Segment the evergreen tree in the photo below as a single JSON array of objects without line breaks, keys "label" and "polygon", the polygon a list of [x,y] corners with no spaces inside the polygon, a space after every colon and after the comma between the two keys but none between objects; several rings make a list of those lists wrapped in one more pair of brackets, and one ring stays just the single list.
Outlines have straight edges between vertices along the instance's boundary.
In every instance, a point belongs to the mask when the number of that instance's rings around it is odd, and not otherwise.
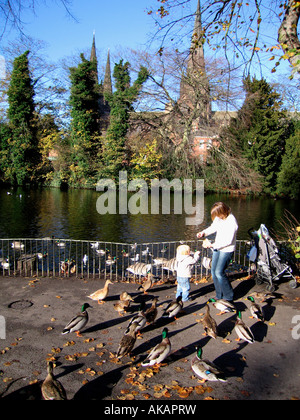
[{"label": "evergreen tree", "polygon": [[27,182],[36,181],[37,174],[36,170],[39,164],[40,159],[40,155],[38,151],[38,144],[35,130],[34,111],[34,90],[29,68],[29,63],[28,59],[29,51],[26,52],[14,60],[13,68],[10,85],[8,91],[8,99],[9,107],[8,112],[9,124],[11,131],[11,138],[8,145],[9,153],[8,159],[10,166],[9,178],[11,182],[21,185]]},{"label": "evergreen tree", "polygon": [[130,111],[134,111],[132,105],[137,98],[143,84],[148,79],[148,72],[145,67],[141,67],[135,82],[130,86],[131,81],[129,71],[130,64],[128,62],[124,63],[122,59],[118,64],[115,64],[113,75],[115,82],[116,91],[111,94],[105,94],[105,98],[109,103],[111,109],[110,118],[110,124],[108,129],[103,147],[103,154],[102,156],[103,166],[99,174],[102,177],[117,177],[120,170],[125,170],[128,166],[128,158],[125,145],[127,132],[129,127],[129,119]]},{"label": "evergreen tree", "polygon": [[243,82],[246,97],[244,103],[237,116],[231,123],[226,132],[233,140],[234,147],[246,158],[251,168],[263,177],[263,189],[265,193],[274,193],[276,189],[277,177],[284,152],[286,139],[290,136],[290,124],[287,119],[286,112],[281,109],[282,106],[279,95],[264,79],[258,80],[249,76]]},{"label": "evergreen tree", "polygon": [[99,147],[99,126],[98,122],[99,116],[99,86],[95,81],[95,74],[97,69],[97,65],[96,61],[90,61],[86,60],[82,53],[81,58],[82,62],[75,68],[70,68],[71,90],[70,101],[72,122],[71,123],[71,134],[73,150],[73,154],[72,158],[73,162],[72,169],[74,181],[83,181],[86,177],[93,176],[94,161],[97,155]]},{"label": "evergreen tree", "polygon": [[293,134],[288,138],[286,142],[285,153],[282,160],[282,163],[278,177],[277,193],[281,195],[287,196],[293,199],[298,199],[300,195],[300,173],[299,169],[300,153],[300,123],[298,120],[295,124],[295,129]]},{"label": "evergreen tree", "polygon": [[0,126],[0,181],[5,182],[11,182],[10,175],[11,166],[9,156],[10,158],[9,145],[11,137],[11,131],[7,123],[1,123]]}]

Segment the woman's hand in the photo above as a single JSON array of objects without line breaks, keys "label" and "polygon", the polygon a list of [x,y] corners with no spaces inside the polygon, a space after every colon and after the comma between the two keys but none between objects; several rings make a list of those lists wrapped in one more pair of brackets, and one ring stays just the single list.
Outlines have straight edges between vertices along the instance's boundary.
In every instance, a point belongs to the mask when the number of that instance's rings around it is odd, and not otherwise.
[{"label": "woman's hand", "polygon": [[197,233],[196,237],[197,235],[197,238],[201,238],[205,236],[205,233],[201,232]]}]

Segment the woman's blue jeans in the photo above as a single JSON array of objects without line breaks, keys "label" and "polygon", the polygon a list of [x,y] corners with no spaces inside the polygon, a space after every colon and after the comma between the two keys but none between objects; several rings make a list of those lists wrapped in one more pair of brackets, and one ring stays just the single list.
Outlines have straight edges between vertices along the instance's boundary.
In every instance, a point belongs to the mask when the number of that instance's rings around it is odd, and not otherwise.
[{"label": "woman's blue jeans", "polygon": [[232,302],[234,296],[234,292],[232,287],[225,273],[225,271],[229,264],[232,258],[233,252],[223,252],[218,250],[214,250],[212,260],[211,268],[211,272],[216,292],[216,299],[224,299]]}]

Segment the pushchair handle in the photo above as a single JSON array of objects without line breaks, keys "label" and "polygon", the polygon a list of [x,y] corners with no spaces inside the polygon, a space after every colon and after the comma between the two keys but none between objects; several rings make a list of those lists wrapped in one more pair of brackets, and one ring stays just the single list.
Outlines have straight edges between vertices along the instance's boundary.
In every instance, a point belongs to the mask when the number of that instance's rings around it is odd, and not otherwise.
[{"label": "pushchair handle", "polygon": [[254,236],[253,233],[257,234],[256,230],[252,227],[249,229],[248,228],[248,233],[251,238],[255,237]]}]

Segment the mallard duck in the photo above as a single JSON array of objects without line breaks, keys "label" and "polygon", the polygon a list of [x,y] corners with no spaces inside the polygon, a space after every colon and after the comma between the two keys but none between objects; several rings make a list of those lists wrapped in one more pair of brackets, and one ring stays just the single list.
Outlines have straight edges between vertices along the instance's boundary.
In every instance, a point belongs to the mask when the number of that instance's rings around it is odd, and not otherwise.
[{"label": "mallard duck", "polygon": [[108,259],[106,261],[106,265],[112,266],[113,265],[116,263],[116,259],[118,258],[114,257],[108,256]]},{"label": "mallard duck", "polygon": [[54,378],[53,371],[53,362],[48,360],[47,365],[47,371],[48,373],[45,379],[42,384],[41,389],[42,394],[44,399],[47,400],[67,400],[67,397],[66,392],[63,386],[59,381]]},{"label": "mallard duck", "polygon": [[132,300],[132,298],[125,300],[121,300],[118,302],[114,304],[114,309],[118,312],[120,316],[123,316],[123,314],[130,305],[130,303]]},{"label": "mallard duck", "polygon": [[103,300],[108,296],[109,290],[109,285],[114,283],[109,280],[106,280],[104,287],[101,289],[99,289],[88,296],[87,297],[95,301],[98,301],[98,304],[102,304],[104,303]]},{"label": "mallard duck", "polygon": [[127,355],[131,356],[130,355],[136,341],[137,328],[138,328],[137,322],[133,322],[127,329],[122,337],[121,341],[120,341],[116,356],[117,358],[121,358]]},{"label": "mallard duck", "polygon": [[153,275],[150,273],[149,272],[147,276],[147,280],[145,280],[141,286],[139,286],[137,290],[139,290],[143,291],[144,294],[147,294],[149,289],[153,286],[153,282],[152,279]]},{"label": "mallard duck", "polygon": [[120,299],[121,301],[125,301],[129,300],[133,301],[133,299],[128,292],[125,291],[120,294]]},{"label": "mallard duck", "polygon": [[194,373],[203,381],[215,381],[226,382],[223,372],[212,362],[206,359],[202,359],[202,348],[197,346],[196,351],[197,351],[191,362],[191,367]]},{"label": "mallard duck", "polygon": [[90,307],[91,307],[88,303],[84,303],[82,306],[81,311],[80,313],[70,320],[63,330],[62,334],[68,334],[66,333],[76,332],[77,336],[81,336],[80,334],[81,330],[85,327],[87,323],[89,318],[88,313],[86,309]]},{"label": "mallard duck", "polygon": [[241,312],[237,312],[237,317],[234,328],[237,335],[238,335],[238,339],[235,340],[237,341],[243,340],[252,344],[253,342],[254,344],[255,340],[252,332],[248,326],[242,321]]},{"label": "mallard duck", "polygon": [[70,264],[70,268],[69,269],[71,274],[75,274],[77,269],[77,267],[74,261],[73,260]]},{"label": "mallard duck", "polygon": [[177,297],[177,299],[169,303],[165,309],[162,315],[162,317],[170,318],[173,317],[177,320],[176,315],[181,311],[183,307],[182,297],[181,295]]},{"label": "mallard duck", "polygon": [[132,317],[129,323],[125,332],[125,334],[128,333],[133,323],[136,325],[136,332],[140,334],[140,330],[146,325],[147,320],[145,316],[144,310],[145,306],[145,302],[143,301],[140,305],[138,314]]},{"label": "mallard duck", "polygon": [[157,316],[158,312],[157,306],[156,306],[158,299],[159,298],[155,297],[152,302],[152,303],[151,307],[147,309],[144,313],[148,324],[152,324],[154,323]]},{"label": "mallard duck", "polygon": [[221,315],[225,313],[231,312],[235,312],[235,306],[230,302],[226,300],[222,299],[217,300],[213,298],[209,299],[209,302],[213,303],[214,307],[219,310],[221,312],[215,315]]},{"label": "mallard duck", "polygon": [[9,259],[7,258],[0,258],[0,264],[2,269],[7,270],[11,267],[10,266]]},{"label": "mallard duck", "polygon": [[171,345],[170,341],[168,337],[168,329],[164,328],[162,332],[162,341],[154,347],[152,349],[146,358],[141,364],[143,366],[150,366],[157,365],[163,362],[164,359],[170,354],[171,350]]},{"label": "mallard duck", "polygon": [[68,274],[69,270],[70,263],[68,259],[65,259],[65,261],[61,261],[60,265],[61,271],[61,273],[66,274],[64,273]]},{"label": "mallard duck", "polygon": [[276,295],[270,292],[262,292],[254,291],[248,296],[252,296],[255,297],[255,298],[260,300],[261,302],[262,303],[269,300],[270,299],[276,299]]},{"label": "mallard duck", "polygon": [[203,327],[205,332],[205,335],[207,335],[213,338],[214,339],[216,339],[218,335],[217,324],[213,317],[210,314],[210,309],[209,304],[207,301],[206,308],[206,313],[203,319],[202,320]]},{"label": "mallard duck", "polygon": [[264,314],[262,309],[260,305],[256,303],[253,297],[254,296],[248,296],[247,298],[251,303],[249,310],[250,308],[251,317],[259,320],[263,322],[264,322]]}]

